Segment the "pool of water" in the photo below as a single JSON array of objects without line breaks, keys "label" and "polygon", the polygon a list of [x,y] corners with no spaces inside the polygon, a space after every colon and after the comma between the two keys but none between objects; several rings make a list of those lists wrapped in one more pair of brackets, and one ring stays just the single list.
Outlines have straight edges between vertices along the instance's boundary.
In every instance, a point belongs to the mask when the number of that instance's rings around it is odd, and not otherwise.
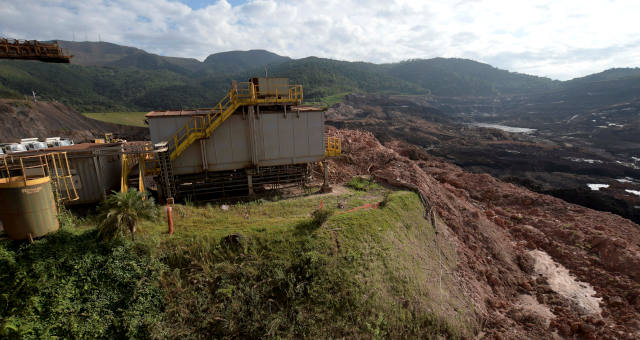
[{"label": "pool of water", "polygon": [[508,132],[517,133],[531,133],[536,131],[536,129],[524,128],[507,126],[505,125],[496,124],[482,123],[475,123],[471,124],[471,125],[479,127],[488,128],[493,128]]}]

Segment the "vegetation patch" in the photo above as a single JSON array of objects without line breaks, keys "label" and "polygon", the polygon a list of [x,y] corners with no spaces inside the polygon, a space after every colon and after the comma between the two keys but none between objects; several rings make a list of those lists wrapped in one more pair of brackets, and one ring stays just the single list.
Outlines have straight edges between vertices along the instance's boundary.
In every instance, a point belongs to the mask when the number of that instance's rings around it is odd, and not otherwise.
[{"label": "vegetation patch", "polygon": [[108,112],[86,113],[82,113],[85,117],[105,122],[123,125],[145,127],[145,115],[149,112],[145,111],[146,112]]},{"label": "vegetation patch", "polygon": [[[0,328],[4,337],[23,338],[61,337],[66,338],[352,338],[398,338],[469,337],[477,328],[470,305],[464,300],[450,272],[456,268],[456,253],[446,240],[439,239],[429,221],[423,218],[423,208],[417,194],[403,191],[394,192],[379,187],[368,191],[349,189],[333,194],[318,195],[278,201],[256,201],[223,207],[215,205],[195,206],[175,205],[175,235],[167,235],[165,222],[143,221],[133,243],[126,234],[110,242],[101,242],[92,219],[80,220],[63,211],[62,219],[67,227],[30,245],[7,241],[0,242],[0,287],[2,291],[0,309]],[[384,199],[387,203],[379,209],[350,210],[355,207],[376,203]]]},{"label": "vegetation patch", "polygon": [[126,242],[104,243],[99,241],[95,230],[80,232],[67,227],[36,242],[32,244],[4,241],[0,243],[0,337],[9,339],[74,338],[145,338],[151,335],[152,325],[158,322],[162,314],[163,295],[159,285],[159,278],[164,266],[161,262],[149,255],[149,250],[142,245]]},{"label": "vegetation patch", "polygon": [[372,189],[378,189],[382,187],[380,185],[375,183],[372,179],[365,177],[353,177],[347,184],[347,186],[353,189],[363,191],[368,191]]},{"label": "vegetation patch", "polygon": [[[385,208],[323,215],[323,223],[317,224],[320,209],[292,226],[264,225],[265,229],[251,230],[230,237],[195,236],[187,240],[161,242],[161,258],[169,269],[162,278],[167,298],[167,310],[156,337],[188,337],[194,334],[204,338],[230,337],[235,338],[271,337],[276,338],[398,338],[463,337],[472,334],[476,327],[471,308],[461,297],[449,272],[455,268],[455,252],[443,239],[440,247],[434,246],[436,236],[432,227],[422,216],[423,208],[416,194],[408,192],[395,192],[390,194]],[[266,210],[271,208],[269,203],[260,207]]]}]

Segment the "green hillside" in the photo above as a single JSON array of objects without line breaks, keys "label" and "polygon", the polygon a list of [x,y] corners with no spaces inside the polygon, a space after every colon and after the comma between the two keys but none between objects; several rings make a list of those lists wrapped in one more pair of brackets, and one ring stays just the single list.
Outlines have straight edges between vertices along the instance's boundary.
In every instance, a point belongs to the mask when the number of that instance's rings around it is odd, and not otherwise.
[{"label": "green hillside", "polygon": [[432,94],[442,96],[485,96],[505,94],[521,94],[535,92],[541,92],[555,89],[559,87],[561,82],[545,78],[511,72],[493,67],[489,65],[470,60],[453,58],[451,59],[435,58],[426,60],[419,59],[384,65],[390,75],[412,82],[429,90]]},{"label": "green hillside", "polygon": [[[92,216],[81,220],[65,215],[63,229],[30,245],[7,241],[0,241],[0,291],[12,293],[3,297],[0,306],[0,336],[4,338],[282,338],[469,338],[479,328],[473,311],[450,272],[456,268],[456,252],[447,239],[437,235],[427,219],[423,218],[424,207],[416,194],[404,191],[392,192],[374,184],[366,190],[341,189],[339,194],[314,195],[292,199],[236,204],[225,210],[216,205],[196,206],[177,205],[174,210],[176,233],[169,238],[164,220],[143,223],[134,244],[127,237],[112,243],[98,242]],[[321,204],[331,209],[337,201],[345,203],[344,209],[335,209],[325,222],[310,216]],[[384,202],[380,208],[352,210],[365,204]]]},{"label": "green hillside", "polygon": [[217,76],[233,74],[266,65],[283,62],[291,59],[263,50],[233,51],[211,54],[202,62],[192,58],[169,57],[153,54],[137,48],[124,46],[106,42],[81,42],[59,41],[60,46],[68,53],[74,55],[72,62],[77,65],[88,66],[106,66],[126,68],[131,67],[147,70],[166,70],[189,76],[200,76],[204,74]]},{"label": "green hillside", "polygon": [[[272,65],[281,63],[290,60],[290,58],[281,56],[271,52],[263,50],[250,50],[248,51],[235,51],[223,52],[210,55],[203,62],[204,68],[216,75],[227,74],[235,74],[254,69],[260,69],[267,65]],[[256,74],[264,74],[264,69],[261,69],[260,73]]]},{"label": "green hillside", "polygon": [[[472,60],[439,58],[424,60],[413,60],[390,64],[379,64],[341,61],[312,57],[295,60],[262,50],[235,51],[212,54],[203,62],[194,59],[158,56],[139,49],[107,43],[89,43],[61,42],[62,46],[76,56],[72,65],[49,64],[24,61],[0,61],[0,97],[21,98],[35,90],[42,98],[60,101],[84,112],[143,111],[214,106],[225,93],[233,80],[245,80],[252,76],[263,76],[266,66],[269,76],[290,77],[292,81],[304,85],[305,100],[311,102],[334,102],[336,96],[346,93],[430,94],[438,96],[468,96],[525,95],[566,91],[579,94],[589,92],[591,88],[605,85],[592,85],[607,80],[606,89],[614,92],[636,87],[638,69],[614,69],[595,75],[565,82],[506,71]],[[629,97],[625,94],[619,98]]]},{"label": "green hillside", "polygon": [[87,113],[83,113],[84,116],[89,118],[101,121],[123,125],[138,126],[145,127],[145,116],[148,112],[146,110],[142,112],[113,112]]}]

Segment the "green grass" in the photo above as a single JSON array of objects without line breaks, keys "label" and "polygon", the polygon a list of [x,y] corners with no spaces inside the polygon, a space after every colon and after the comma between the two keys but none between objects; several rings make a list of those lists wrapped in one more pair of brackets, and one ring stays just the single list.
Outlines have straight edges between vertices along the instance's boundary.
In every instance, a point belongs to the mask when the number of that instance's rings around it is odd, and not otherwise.
[{"label": "green grass", "polygon": [[351,93],[352,92],[341,92],[336,94],[330,95],[320,98],[316,100],[305,102],[306,105],[313,105],[326,107],[330,107],[334,105],[343,101],[345,96]]},{"label": "green grass", "polygon": [[[181,338],[399,338],[471,337],[478,327],[474,314],[451,273],[456,267],[456,253],[449,241],[435,234],[433,226],[423,216],[423,207],[416,193],[401,191],[393,192],[373,183],[359,190],[337,187],[334,193],[274,201],[263,200],[233,205],[227,210],[218,205],[175,205],[175,235],[168,236],[164,220],[143,223],[135,244],[125,239],[111,245],[98,243],[91,218],[79,221],[65,215],[65,224],[76,225],[29,245],[0,241],[0,291],[5,292],[0,299],[0,326],[14,336],[102,337]],[[350,209],[385,200],[386,204],[378,209]],[[115,303],[128,296],[128,303]],[[131,298],[130,291],[140,291]],[[18,285],[24,279],[24,290]],[[69,320],[61,319],[64,312]]]},{"label": "green grass", "polygon": [[363,191],[368,191],[375,188],[380,188],[380,186],[374,182],[369,178],[361,177],[353,177],[347,184],[348,187],[356,190]]},{"label": "green grass", "polygon": [[89,118],[105,122],[126,125],[143,127],[146,126],[144,122],[145,116],[148,112],[99,112],[97,113],[83,113],[83,115]]}]

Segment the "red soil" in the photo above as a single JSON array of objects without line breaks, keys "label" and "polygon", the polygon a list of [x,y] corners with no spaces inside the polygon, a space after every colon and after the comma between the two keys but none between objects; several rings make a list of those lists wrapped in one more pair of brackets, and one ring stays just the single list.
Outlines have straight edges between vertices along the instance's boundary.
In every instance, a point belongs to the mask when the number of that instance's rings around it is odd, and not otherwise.
[{"label": "red soil", "polygon": [[[383,145],[369,132],[328,128],[328,134],[341,137],[343,156],[331,159],[329,166],[330,181],[341,183],[356,175],[369,175],[377,181],[394,186],[408,188],[420,193],[426,209],[426,218],[430,218],[438,230],[447,233],[457,246],[459,255],[457,274],[464,292],[473,300],[483,328],[482,333],[489,338],[549,338],[634,339],[640,338],[640,226],[619,216],[574,205],[553,197],[535,193],[524,188],[500,181],[488,175],[468,173],[456,166],[431,156],[421,149],[403,142],[393,141]],[[547,252],[554,261],[567,268],[576,280],[590,284],[601,299],[601,315],[587,314],[569,299],[553,291],[545,277],[537,276],[533,271],[533,259],[527,252],[536,249]],[[520,298],[523,294],[535,297],[540,304],[549,308],[554,316],[549,324],[529,309],[523,309]]]}]

